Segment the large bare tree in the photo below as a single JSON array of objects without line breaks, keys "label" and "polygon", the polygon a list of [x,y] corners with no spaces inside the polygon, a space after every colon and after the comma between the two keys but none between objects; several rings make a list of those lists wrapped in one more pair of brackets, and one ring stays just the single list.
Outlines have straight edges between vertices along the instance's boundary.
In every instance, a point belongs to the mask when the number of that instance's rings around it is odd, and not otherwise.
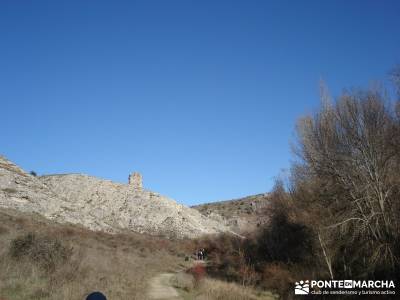
[{"label": "large bare tree", "polygon": [[399,114],[396,114],[395,105],[384,97],[385,93],[378,90],[345,92],[334,104],[325,99],[319,112],[312,116],[304,118],[299,122],[298,129],[299,142],[298,153],[301,158],[301,163],[295,166],[293,174],[293,195],[305,211],[309,212],[309,219],[317,233],[322,255],[328,267],[330,276],[334,278],[335,272],[349,276],[376,273],[380,270],[395,270],[399,265],[400,199],[400,131]]}]

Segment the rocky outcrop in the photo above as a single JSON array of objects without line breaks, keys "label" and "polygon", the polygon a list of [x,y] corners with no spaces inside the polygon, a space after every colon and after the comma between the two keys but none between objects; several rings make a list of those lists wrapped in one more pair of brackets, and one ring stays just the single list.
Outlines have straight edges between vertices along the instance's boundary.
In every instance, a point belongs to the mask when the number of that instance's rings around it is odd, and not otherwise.
[{"label": "rocky outcrop", "polygon": [[60,222],[68,222],[82,225],[93,230],[100,230],[110,232],[116,232],[127,229],[138,232],[179,238],[188,237],[196,237],[206,234],[212,234],[228,230],[227,228],[216,220],[208,218],[197,211],[177,203],[169,198],[142,188],[141,176],[134,175],[130,184],[117,183],[82,174],[53,175],[37,177],[30,175],[8,160],[0,156],[0,206],[11,208],[27,212],[35,212]]},{"label": "rocky outcrop", "polygon": [[237,233],[244,233],[256,230],[260,226],[268,222],[268,214],[266,210],[270,203],[270,197],[269,193],[254,195],[238,199],[210,203],[194,206],[192,208],[197,210],[207,217],[217,221],[226,225],[233,231]]},{"label": "rocky outcrop", "polygon": [[38,178],[27,173],[17,166],[0,155],[0,207],[10,208],[29,213],[33,212],[41,214],[46,217],[61,222],[82,223],[85,219],[76,211],[76,207],[65,199],[58,195],[47,186]]}]

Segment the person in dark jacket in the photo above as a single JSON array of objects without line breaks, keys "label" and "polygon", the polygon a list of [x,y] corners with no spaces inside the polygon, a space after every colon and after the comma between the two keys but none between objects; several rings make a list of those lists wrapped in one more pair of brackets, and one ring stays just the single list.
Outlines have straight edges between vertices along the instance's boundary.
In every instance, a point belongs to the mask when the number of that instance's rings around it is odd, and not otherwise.
[{"label": "person in dark jacket", "polygon": [[202,260],[205,260],[206,256],[206,252],[205,248],[203,248],[201,249],[202,255]]},{"label": "person in dark jacket", "polygon": [[87,300],[107,300],[107,298],[100,292],[92,292],[94,293],[89,294],[86,299]]},{"label": "person in dark jacket", "polygon": [[201,249],[199,249],[197,254],[198,260],[202,260],[203,254]]}]

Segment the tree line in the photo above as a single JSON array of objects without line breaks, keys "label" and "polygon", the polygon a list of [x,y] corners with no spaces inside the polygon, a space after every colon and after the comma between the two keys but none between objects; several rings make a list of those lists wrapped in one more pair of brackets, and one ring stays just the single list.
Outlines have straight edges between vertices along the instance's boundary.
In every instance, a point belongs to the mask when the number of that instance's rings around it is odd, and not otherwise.
[{"label": "tree line", "polygon": [[398,93],[395,98],[383,87],[345,91],[336,99],[332,100],[323,85],[321,89],[321,106],[314,114],[301,118],[296,125],[297,139],[293,148],[297,160],[292,164],[288,178],[277,181],[270,197],[270,204],[266,209],[267,225],[243,240],[235,237],[224,236],[204,241],[210,252],[209,272],[246,284],[258,285],[267,289],[273,289],[286,298],[293,297],[293,282],[307,278],[326,279],[383,279],[400,280],[400,65],[390,73],[393,85]]}]

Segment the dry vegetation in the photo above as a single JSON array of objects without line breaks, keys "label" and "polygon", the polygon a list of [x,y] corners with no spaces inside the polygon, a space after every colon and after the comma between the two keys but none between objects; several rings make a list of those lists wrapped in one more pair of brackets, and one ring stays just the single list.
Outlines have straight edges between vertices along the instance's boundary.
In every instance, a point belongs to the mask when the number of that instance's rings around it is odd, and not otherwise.
[{"label": "dry vegetation", "polygon": [[257,290],[251,287],[247,286],[238,285],[233,283],[229,283],[224,281],[206,278],[201,284],[199,289],[202,296],[201,299],[208,300],[223,300],[227,299],[232,300],[272,300],[277,299],[276,295],[269,292]]},{"label": "dry vegetation", "polygon": [[73,225],[55,223],[36,215],[30,215],[7,209],[0,209],[0,216],[0,285],[0,299],[13,300],[82,300],[91,292],[99,290],[106,294],[109,299],[117,300],[134,299],[146,300],[150,279],[161,273],[174,273],[179,270],[187,270],[187,273],[177,273],[175,281],[173,285],[179,289],[184,299],[218,300],[223,299],[251,300],[274,299],[271,294],[233,283],[228,283],[208,277],[204,268],[188,268],[191,263],[189,258],[198,246],[198,241],[182,240],[169,240],[164,238],[131,233],[113,235],[101,232],[95,232]]},{"label": "dry vegetation", "polygon": [[50,299],[65,300],[82,300],[90,291],[101,290],[111,299],[146,299],[147,280],[159,272],[173,271],[179,265],[184,263],[186,250],[184,241],[179,243],[161,238],[129,233],[129,234],[112,235],[99,232],[93,232],[71,225],[62,225],[50,222],[38,216],[26,215],[9,210],[0,210],[0,298],[10,300]]},{"label": "dry vegetation", "polygon": [[[245,239],[227,235],[199,241],[208,251],[208,272],[214,276],[237,282],[247,286],[256,286],[277,291],[283,299],[293,299],[293,283],[305,278],[324,279],[342,279],[389,280],[400,281],[400,123],[400,101],[388,100],[386,90],[347,91],[334,102],[324,97],[322,106],[318,112],[300,120],[298,127],[298,140],[296,146],[297,161],[293,164],[290,176],[285,183],[278,181],[270,197],[270,204],[264,212],[269,223]],[[400,72],[400,67],[393,74],[395,83],[399,84]]]},{"label": "dry vegetation", "polygon": [[172,285],[177,288],[184,300],[262,300],[273,300],[277,299],[277,295],[249,286],[245,286],[230,282],[232,283],[205,276],[203,277],[198,277],[194,274],[188,273],[179,273],[172,279]]}]

